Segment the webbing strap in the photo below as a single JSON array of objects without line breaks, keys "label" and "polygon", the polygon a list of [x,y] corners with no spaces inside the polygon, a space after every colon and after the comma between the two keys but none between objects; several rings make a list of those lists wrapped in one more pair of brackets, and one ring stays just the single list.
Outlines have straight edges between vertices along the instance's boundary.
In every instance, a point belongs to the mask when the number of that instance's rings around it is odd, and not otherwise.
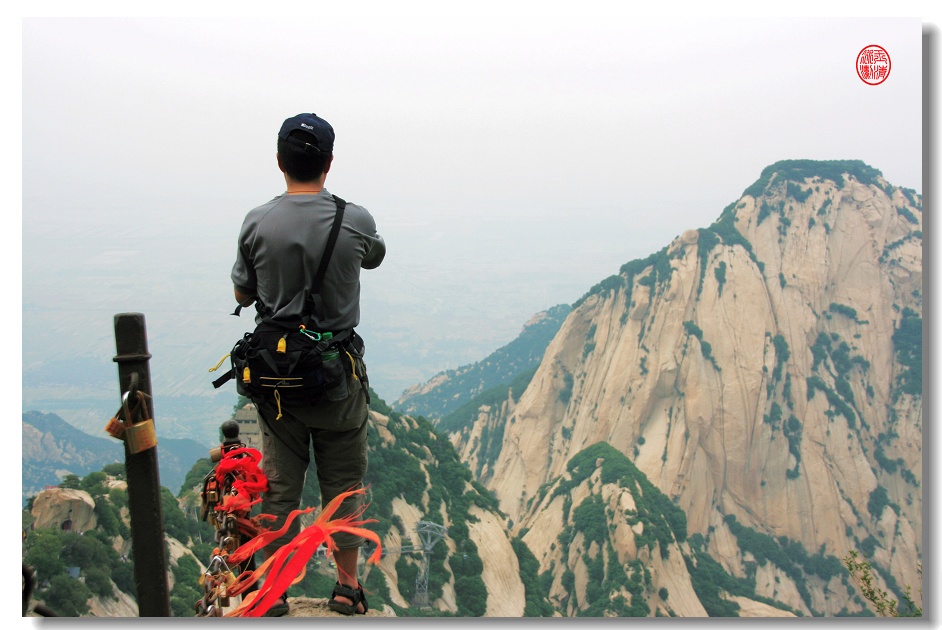
[{"label": "webbing strap", "polygon": [[334,199],[336,206],[336,211],[334,221],[317,271],[314,278],[312,285],[311,293],[315,295],[319,293],[326,273],[327,267],[333,252],[336,242],[338,238],[346,205],[346,201],[334,194]]},{"label": "webbing strap", "polygon": [[217,389],[225,383],[231,379],[234,378],[234,374],[232,368],[225,373],[221,376],[213,381],[212,383],[215,389]]}]

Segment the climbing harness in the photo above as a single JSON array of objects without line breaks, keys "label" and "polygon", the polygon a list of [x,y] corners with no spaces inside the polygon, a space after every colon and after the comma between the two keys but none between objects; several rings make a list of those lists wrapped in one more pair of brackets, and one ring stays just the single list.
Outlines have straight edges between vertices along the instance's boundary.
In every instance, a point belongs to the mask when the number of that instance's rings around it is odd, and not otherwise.
[{"label": "climbing harness", "polygon": [[[220,368],[226,359],[230,359],[230,369],[212,383],[217,388],[234,378],[238,393],[249,397],[270,396],[274,398],[278,411],[276,420],[280,419],[282,397],[313,402],[344,400],[348,395],[347,376],[352,375],[360,384],[369,404],[369,386],[364,360],[365,342],[353,329],[341,331],[317,331],[310,328],[312,318],[319,312],[320,290],[340,231],[346,201],[334,195],[337,209],[324,251],[305,302],[304,312],[298,321],[291,324],[273,321],[271,309],[256,298],[256,308],[263,321],[251,332],[247,332],[219,362],[208,371],[213,372]],[[232,314],[238,316],[241,310],[240,304]]]},{"label": "climbing harness", "polygon": [[364,361],[365,343],[354,329],[336,334],[312,331],[301,325],[294,331],[287,331],[260,323],[254,332],[246,333],[235,345],[229,354],[209,371],[215,371],[228,357],[232,367],[212,383],[216,389],[231,379],[235,378],[238,392],[248,397],[273,396],[279,408],[279,420],[281,399],[315,402],[344,399],[348,396],[347,379],[349,375],[359,383],[368,396],[368,378]]}]

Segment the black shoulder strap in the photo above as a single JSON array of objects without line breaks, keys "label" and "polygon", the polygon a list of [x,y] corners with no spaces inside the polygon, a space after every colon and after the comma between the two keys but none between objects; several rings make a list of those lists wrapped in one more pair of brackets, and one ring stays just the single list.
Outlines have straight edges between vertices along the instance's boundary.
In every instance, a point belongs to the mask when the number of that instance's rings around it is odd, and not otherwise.
[{"label": "black shoulder strap", "polygon": [[302,313],[302,322],[306,325],[310,325],[310,320],[318,311],[318,298],[330,259],[340,232],[346,201],[334,194],[336,209],[334,221],[317,270],[309,293],[305,301],[304,309]]},{"label": "black shoulder strap", "polygon": [[[314,296],[319,294],[323,280],[339,234],[346,205],[346,201],[336,195],[332,195],[336,206],[335,216],[321,260],[312,283],[312,287],[305,304],[305,312],[303,316],[305,320],[315,311]],[[256,298],[255,305],[257,310],[266,321],[273,313]],[[231,315],[239,316],[242,306],[238,305]]]},{"label": "black shoulder strap", "polygon": [[313,280],[311,292],[312,295],[319,294],[324,277],[340,231],[346,203],[346,201],[334,194],[334,199],[336,206],[336,212],[333,224],[323,253],[321,259],[319,267]]}]

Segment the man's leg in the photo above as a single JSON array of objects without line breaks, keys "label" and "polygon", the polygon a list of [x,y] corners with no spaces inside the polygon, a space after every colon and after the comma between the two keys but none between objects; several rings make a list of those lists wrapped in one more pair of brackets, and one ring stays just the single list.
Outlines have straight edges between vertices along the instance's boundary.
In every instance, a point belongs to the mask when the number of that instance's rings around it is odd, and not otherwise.
[{"label": "man's leg", "polygon": [[[357,568],[359,548],[355,547],[350,549],[339,549],[334,552],[334,559],[337,566],[338,582],[343,585],[356,590],[359,586],[357,575]],[[352,604],[352,600],[337,594],[334,598],[339,602],[347,605]],[[365,612],[362,602],[358,607],[358,612]]]},{"label": "man's leg", "polygon": [[[354,443],[361,442],[363,446],[354,448],[352,453],[347,449],[332,452],[328,460],[332,460],[333,464],[325,464],[324,453],[317,457],[318,447],[314,447],[318,478],[321,488],[321,504],[326,505],[341,492],[361,487],[363,478],[366,473],[366,421],[363,425],[345,437]],[[337,566],[337,582],[355,590],[361,586],[357,578],[357,564],[364,539],[341,532],[334,535],[334,543],[338,546],[334,553],[334,561]],[[356,512],[364,502],[361,494],[344,500],[334,518],[340,518]],[[342,604],[350,605],[354,602],[348,597],[337,595],[333,598]],[[364,607],[361,603],[357,608],[357,612],[364,612]],[[317,435],[322,432],[315,431],[314,443],[318,442]],[[341,460],[345,460],[342,466],[336,466]],[[346,452],[346,457],[341,456]]]},{"label": "man's leg", "polygon": [[[262,495],[261,513],[276,515],[277,519],[271,524],[274,529],[280,528],[291,511],[299,508],[305,475],[309,464],[309,430],[290,410],[282,406],[283,417],[275,421],[278,411],[275,404],[270,401],[258,401],[259,425],[262,435],[262,469],[268,480],[269,490]],[[299,524],[296,519],[289,532],[263,549],[263,556],[266,561],[283,545],[289,542],[299,531]],[[275,614],[284,614],[288,609],[279,604],[282,611]]]},{"label": "man's leg", "polygon": [[[260,427],[262,435],[262,456],[261,467],[268,480],[269,488],[262,496],[261,512],[276,516],[277,520],[272,525],[273,529],[280,528],[291,511],[298,509],[305,477],[309,464],[309,429],[283,403],[281,407],[283,415],[281,419],[274,421],[277,411],[274,403],[267,400],[258,405]],[[299,532],[299,524],[296,519],[290,531],[267,547],[267,558],[281,546],[289,542]]]},{"label": "man's leg", "polygon": [[[348,402],[349,408],[339,426],[353,426],[348,430],[330,430],[318,429],[312,430],[312,443],[323,505],[345,491],[361,487],[367,466],[367,434],[368,412],[364,402],[355,398]],[[337,569],[337,582],[352,589],[359,588],[357,569],[360,545],[365,541],[360,537],[338,532],[333,539],[338,548],[333,554]],[[361,494],[345,500],[336,513],[336,519],[357,511],[364,502]],[[348,597],[338,595],[333,599],[348,606],[354,602]],[[364,612],[364,606],[360,604],[357,611]],[[358,391],[350,396],[360,396]]]}]

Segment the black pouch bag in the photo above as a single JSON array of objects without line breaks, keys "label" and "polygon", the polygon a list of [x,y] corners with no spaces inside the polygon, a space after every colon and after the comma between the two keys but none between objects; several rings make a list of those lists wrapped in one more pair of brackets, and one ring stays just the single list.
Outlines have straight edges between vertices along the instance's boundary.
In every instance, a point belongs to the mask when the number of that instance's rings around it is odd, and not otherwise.
[{"label": "black pouch bag", "polygon": [[286,332],[282,330],[270,330],[258,329],[252,333],[247,333],[235,346],[231,354],[232,372],[239,393],[248,396],[272,396],[277,389],[281,397],[312,402],[326,400],[326,389],[320,354],[315,342],[300,332]]},{"label": "black pouch bag", "polygon": [[[271,396],[276,394],[283,399],[315,403],[327,400],[344,400],[350,393],[345,385],[350,374],[361,384],[369,402],[368,379],[364,360],[365,342],[354,330],[335,341],[316,341],[304,333],[267,328],[263,323],[253,332],[246,333],[234,346],[230,354],[230,370],[212,384],[217,388],[230,379],[235,379],[238,393],[248,397]],[[325,366],[323,356],[337,355],[331,365]]]},{"label": "black pouch bag", "polygon": [[[254,332],[246,333],[235,345],[230,354],[232,369],[213,383],[216,389],[231,378],[235,378],[238,393],[249,397],[271,395],[314,402],[325,400],[341,400],[347,397],[346,377],[352,373],[360,382],[369,402],[370,397],[363,354],[365,350],[363,339],[352,330],[328,341],[315,334],[306,334],[299,329],[289,329],[270,323],[262,304],[256,300],[256,307],[264,319]],[[321,261],[306,301],[307,315],[317,312],[317,300],[321,286],[341,225],[346,201],[334,195],[337,210]],[[233,314],[238,316],[241,309],[239,305]]]}]

